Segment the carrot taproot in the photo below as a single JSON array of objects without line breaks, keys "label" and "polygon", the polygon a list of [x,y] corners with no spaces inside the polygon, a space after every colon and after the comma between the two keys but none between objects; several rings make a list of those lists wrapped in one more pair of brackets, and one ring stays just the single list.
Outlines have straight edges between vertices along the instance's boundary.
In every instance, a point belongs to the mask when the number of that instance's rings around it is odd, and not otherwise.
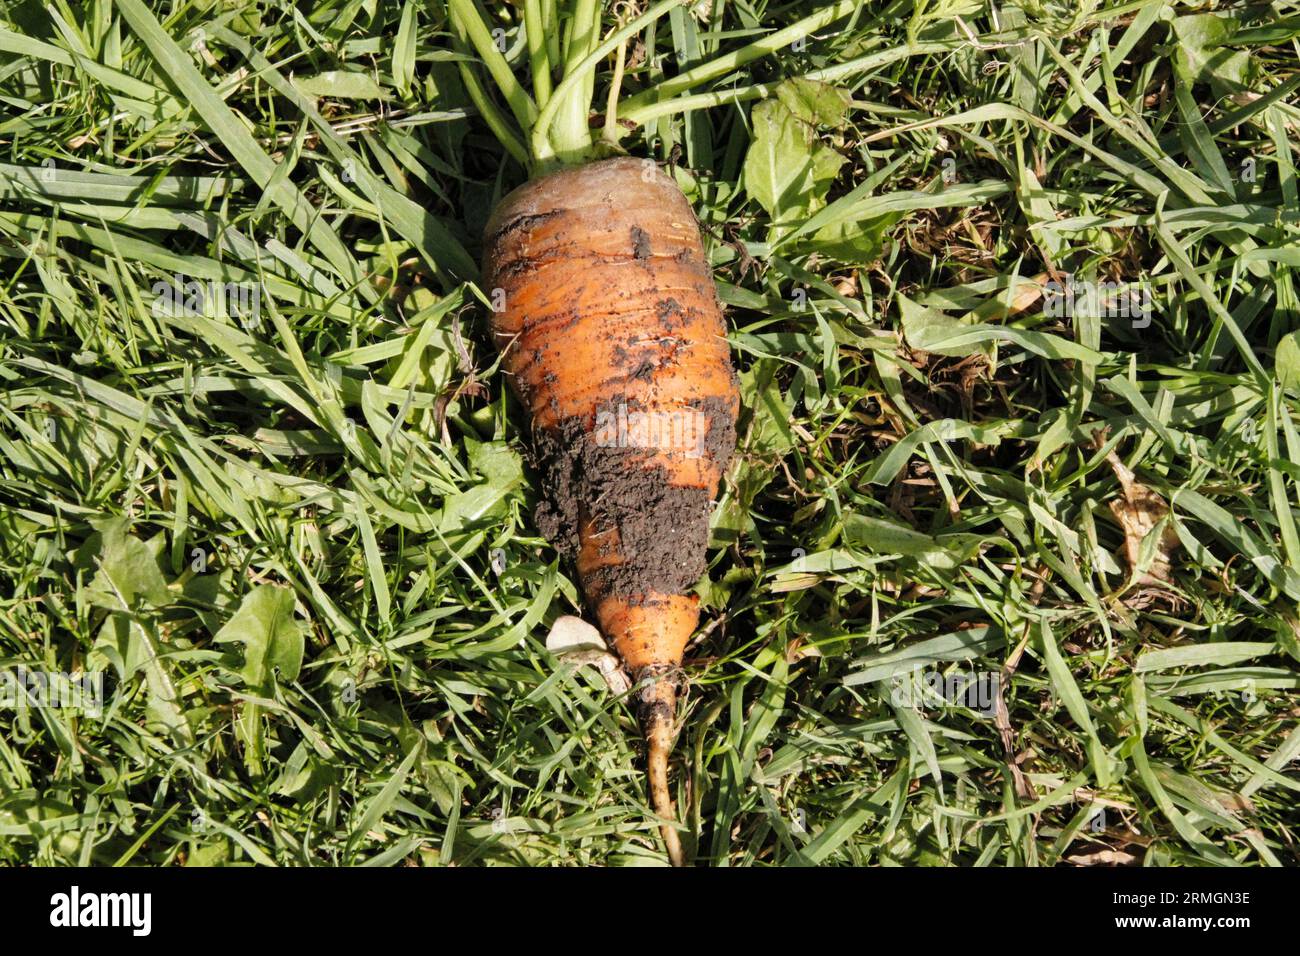
[{"label": "carrot taproot", "polygon": [[604,634],[639,685],[639,715],[646,740],[650,797],[672,863],[684,862],[667,778],[683,652],[699,621],[698,598],[691,592],[704,572],[712,500],[734,451],[739,397],[721,311],[693,210],[676,184],[651,161],[619,157],[564,170],[533,180],[503,198],[485,228],[483,283],[497,298],[490,325],[506,374],[531,419],[533,451],[545,495],[537,515],[542,532],[575,563],[580,584]]},{"label": "carrot taproot", "polygon": [[[646,739],[650,796],[670,858],[677,865],[684,859],[668,785],[668,766],[684,649],[699,622],[699,601],[692,592],[705,570],[710,505],[734,451],[739,397],[722,318],[694,213],[677,185],[648,160],[602,158],[621,151],[619,139],[653,119],[770,96],[770,83],[699,94],[692,91],[860,11],[861,0],[829,0],[795,21],[620,100],[628,44],[691,0],[648,0],[643,9],[620,10],[613,26],[602,29],[605,0],[522,0],[531,95],[498,45],[490,18],[474,0],[445,0],[461,80],[479,115],[506,151],[533,178],[500,201],[485,229],[482,288],[493,296],[492,332],[513,388],[527,409],[544,498],[538,513],[539,528],[570,560],[604,634],[638,682],[640,719]],[[593,140],[590,107],[601,63],[612,57],[602,139]],[[542,25],[562,7],[567,11],[563,43]],[[868,57],[835,68],[847,74],[872,62]],[[475,59],[500,95],[491,97]]]}]

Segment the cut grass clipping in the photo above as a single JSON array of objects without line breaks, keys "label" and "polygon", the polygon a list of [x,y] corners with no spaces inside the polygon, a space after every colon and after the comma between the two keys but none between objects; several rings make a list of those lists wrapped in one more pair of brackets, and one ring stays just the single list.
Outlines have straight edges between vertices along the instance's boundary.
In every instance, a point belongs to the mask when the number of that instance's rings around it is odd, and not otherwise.
[{"label": "cut grass clipping", "polygon": [[[641,2],[262,3],[15,4],[0,10],[0,863],[16,864],[717,865],[1275,865],[1295,863],[1300,649],[1300,351],[1296,5],[1213,8],[1157,2],[1058,4]],[[560,634],[585,612],[622,659]]]}]

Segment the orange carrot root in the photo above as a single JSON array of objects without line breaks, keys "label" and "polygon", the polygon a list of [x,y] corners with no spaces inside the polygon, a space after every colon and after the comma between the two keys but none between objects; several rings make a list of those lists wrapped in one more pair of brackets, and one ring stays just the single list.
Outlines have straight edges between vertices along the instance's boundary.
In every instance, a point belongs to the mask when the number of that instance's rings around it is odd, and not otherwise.
[{"label": "orange carrot root", "polygon": [[557,172],[522,186],[500,202],[485,230],[484,285],[495,303],[490,325],[509,381],[531,419],[532,457],[545,493],[536,518],[539,528],[575,566],[579,582],[607,640],[636,679],[654,678],[641,695],[640,719],[646,738],[649,793],[670,858],[676,866],[685,860],[668,783],[668,759],[673,745],[677,688],[684,649],[699,621],[695,584],[706,571],[710,503],[736,449],[735,424],[740,402],[722,311],[693,211],[678,186],[653,163],[624,157]]}]

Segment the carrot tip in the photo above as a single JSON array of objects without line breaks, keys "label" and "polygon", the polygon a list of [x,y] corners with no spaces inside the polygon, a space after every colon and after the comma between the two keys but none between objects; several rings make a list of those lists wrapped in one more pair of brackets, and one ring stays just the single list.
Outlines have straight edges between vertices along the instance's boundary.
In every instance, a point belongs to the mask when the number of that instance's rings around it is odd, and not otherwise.
[{"label": "carrot tip", "polygon": [[[677,695],[677,683],[680,678],[680,669],[672,665],[652,666],[643,668],[638,676],[641,684],[639,706],[640,716],[647,745],[647,773],[652,809],[663,821],[676,821],[676,810],[672,800],[668,782],[668,761],[674,740],[674,726]],[[659,827],[670,862],[675,867],[686,866],[685,854],[677,828],[670,823],[665,822]]]}]

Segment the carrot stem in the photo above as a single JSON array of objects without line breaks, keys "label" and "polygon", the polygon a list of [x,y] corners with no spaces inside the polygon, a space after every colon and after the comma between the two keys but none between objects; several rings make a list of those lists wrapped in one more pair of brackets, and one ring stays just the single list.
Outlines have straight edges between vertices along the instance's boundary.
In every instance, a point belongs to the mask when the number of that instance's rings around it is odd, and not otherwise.
[{"label": "carrot stem", "polygon": [[472,45],[505,98],[519,125],[526,130],[530,128],[537,117],[537,106],[514,75],[509,65],[495,43],[487,26],[472,0],[447,0],[452,21]]},{"label": "carrot stem", "polygon": [[605,116],[603,137],[605,141],[612,144],[619,140],[616,131],[618,112],[618,98],[625,70],[626,54],[626,39],[619,46],[617,50],[614,72],[609,91]]},{"label": "carrot stem", "polygon": [[[542,109],[533,125],[532,142],[533,155],[541,161],[557,156],[557,148],[552,139],[551,129],[560,107],[568,95],[578,89],[578,85],[587,82],[586,74],[593,69],[600,60],[611,52],[627,38],[658,18],[674,6],[680,5],[690,0],[661,0],[643,14],[616,31],[584,58],[567,68],[565,77],[557,87],[546,107]],[[586,119],[584,103],[582,121],[585,129]],[[563,140],[557,137],[563,150]],[[590,136],[588,131],[587,139],[590,146]]]},{"label": "carrot stem", "polygon": [[[725,55],[714,58],[625,100],[620,111],[617,103],[627,39],[653,23],[672,8],[688,5],[692,0],[660,0],[599,43],[602,0],[575,0],[562,45],[556,0],[522,0],[534,99],[523,89],[495,44],[474,0],[446,0],[458,38],[473,45],[523,131],[528,146],[523,147],[480,87],[470,83],[470,93],[494,132],[512,154],[536,173],[560,163],[579,163],[591,160],[596,149],[587,118],[595,86],[596,66],[611,52],[619,50],[602,139],[606,145],[616,144],[628,127],[635,128],[661,116],[770,96],[776,83],[761,83],[735,89],[683,96],[673,95],[732,72],[751,61],[770,54],[862,8],[859,0],[836,0],[787,27]],[[809,72],[805,79],[828,81],[939,47],[944,45],[920,43]],[[562,64],[562,77],[552,89],[552,70]]]},{"label": "carrot stem", "polygon": [[[686,95],[633,108],[629,106],[631,98],[624,102],[621,113],[624,122],[616,130],[617,135],[622,136],[627,122],[638,128],[657,118],[678,113],[765,98],[772,95],[783,80],[779,80],[729,89]],[[946,41],[929,41],[909,47],[905,45],[888,49],[846,62],[808,72],[799,78],[821,82],[830,82],[855,73],[865,72],[911,57],[952,51],[956,44]]]},{"label": "carrot stem", "polygon": [[556,0],[541,0],[542,17],[548,60],[552,68],[561,63],[562,59],[559,18],[557,9]]},{"label": "carrot stem", "polygon": [[543,8],[540,0],[524,0],[524,16],[525,30],[533,82],[533,95],[539,109],[545,106],[551,95],[551,63],[547,47]]},{"label": "carrot stem", "polygon": [[820,9],[791,25],[730,53],[712,59],[629,98],[625,104],[626,111],[634,111],[713,79],[726,75],[742,65],[786,47],[833,22],[848,15],[861,6],[861,0],[842,0]]},{"label": "carrot stem", "polygon": [[531,157],[524,143],[511,127],[510,120],[496,105],[487,94],[472,68],[472,63],[462,61],[458,64],[460,75],[474,105],[497,139],[511,156],[527,168],[531,168]]},{"label": "carrot stem", "polygon": [[[550,142],[557,156],[566,162],[581,161],[587,158],[592,144],[587,118],[591,98],[587,91],[588,71],[580,72],[576,69],[587,55],[599,30],[600,0],[576,0],[571,19],[565,56],[565,78],[575,77],[579,83],[567,84],[562,82],[555,92],[554,99],[558,108]],[[539,154],[538,159],[550,158]]]}]

